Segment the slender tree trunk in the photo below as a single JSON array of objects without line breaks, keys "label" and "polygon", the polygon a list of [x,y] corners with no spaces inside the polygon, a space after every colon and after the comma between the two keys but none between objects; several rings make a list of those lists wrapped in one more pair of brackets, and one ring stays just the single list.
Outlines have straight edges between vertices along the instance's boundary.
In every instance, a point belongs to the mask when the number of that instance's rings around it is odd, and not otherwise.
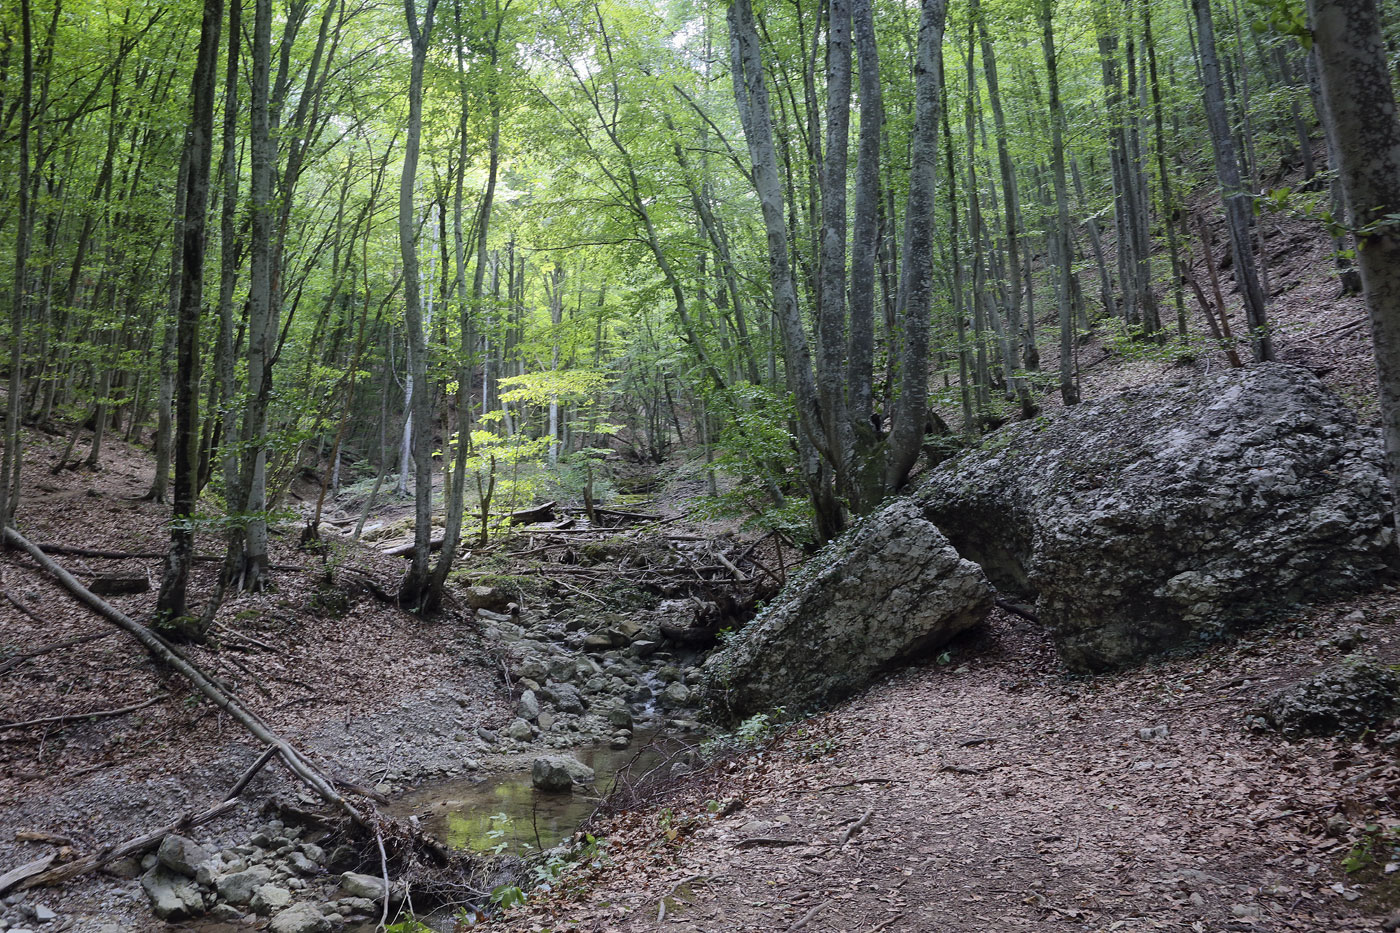
[{"label": "slender tree trunk", "polygon": [[404,607],[423,614],[434,612],[429,563],[431,543],[432,459],[430,426],[432,422],[431,397],[427,383],[427,347],[421,299],[415,217],[414,194],[421,139],[423,73],[437,0],[428,0],[421,29],[416,15],[414,0],[405,0],[405,10],[412,53],[409,92],[409,115],[399,195],[398,232],[405,290],[405,317],[408,336],[408,365],[412,387],[412,420],[418,422],[411,446],[415,469],[415,516],[414,543],[410,568],[400,588],[399,601]]},{"label": "slender tree trunk", "polygon": [[1249,228],[1252,209],[1249,193],[1243,189],[1233,136],[1230,128],[1214,34],[1210,0],[1192,0],[1198,32],[1206,116],[1210,128],[1217,178],[1225,207],[1233,260],[1233,272],[1244,303],[1256,362],[1274,360],[1274,352],[1268,326],[1264,296],[1257,273]]},{"label": "slender tree trunk", "polygon": [[1059,386],[1064,403],[1069,406],[1079,402],[1079,394],[1074,363],[1074,325],[1070,291],[1072,268],[1069,238],[1069,217],[1066,188],[1066,171],[1063,139],[1065,118],[1060,99],[1053,26],[1054,0],[1041,0],[1040,9],[1043,51],[1048,74],[1049,105],[1052,140],[1052,173],[1056,207],[1056,220],[1053,233],[1059,265],[1057,286],[1060,332]]},{"label": "slender tree trunk", "polygon": [[163,629],[183,639],[199,639],[204,634],[197,621],[187,618],[186,594],[193,555],[199,457],[199,330],[202,308],[206,218],[212,149],[213,121],[223,0],[205,0],[197,58],[191,83],[191,111],[186,140],[188,170],[182,252],[182,281],[177,327],[176,425],[173,440],[175,466],[174,499],[170,549],[167,555],[157,603],[157,616]]},{"label": "slender tree trunk", "polygon": [[158,503],[165,503],[170,478],[173,406],[175,390],[175,359],[178,347],[177,338],[179,308],[183,281],[183,229],[190,153],[187,145],[180,161],[175,199],[167,313],[163,325],[159,382],[159,395],[155,441],[155,471],[152,485],[145,498]]}]

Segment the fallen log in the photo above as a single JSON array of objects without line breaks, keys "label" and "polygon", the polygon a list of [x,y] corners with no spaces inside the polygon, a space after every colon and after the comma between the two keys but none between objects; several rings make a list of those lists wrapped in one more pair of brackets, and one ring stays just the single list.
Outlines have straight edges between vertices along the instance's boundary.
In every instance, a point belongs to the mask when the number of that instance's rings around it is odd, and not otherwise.
[{"label": "fallen log", "polygon": [[[381,548],[382,553],[388,556],[407,556],[411,554],[415,546],[413,539],[390,547]],[[430,538],[429,551],[439,551],[444,543],[444,535],[440,534]]]},{"label": "fallen log", "polygon": [[333,787],[331,781],[295,748],[275,733],[257,716],[243,705],[242,701],[217,684],[190,662],[162,637],[129,617],[93,593],[39,548],[12,528],[4,528],[4,541],[23,550],[79,600],[105,619],[133,636],[151,653],[188,680],[216,706],[242,725],[263,743],[274,747],[290,771],[328,803],[346,813],[356,825],[363,827],[368,825],[363,815]]},{"label": "fallen log", "polygon": [[150,588],[150,579],[144,575],[104,574],[95,577],[90,586],[93,593],[100,596],[128,595],[148,592]]},{"label": "fallen log", "polygon": [[509,514],[509,522],[511,526],[549,522],[554,520],[554,510],[557,504],[555,500],[541,505],[514,511]]},{"label": "fallen log", "polygon": [[61,715],[14,722],[0,723],[0,731],[30,727],[40,725],[60,725],[70,722],[104,718],[110,718],[139,711],[154,705],[167,697],[168,693],[161,693],[144,701],[115,709]]}]

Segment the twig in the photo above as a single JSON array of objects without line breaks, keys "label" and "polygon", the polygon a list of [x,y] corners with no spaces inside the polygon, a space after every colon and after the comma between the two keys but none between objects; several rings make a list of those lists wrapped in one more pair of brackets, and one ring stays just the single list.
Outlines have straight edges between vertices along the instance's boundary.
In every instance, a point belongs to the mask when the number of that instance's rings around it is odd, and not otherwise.
[{"label": "twig", "polygon": [[749,837],[735,842],[735,848],[766,847],[782,847],[806,845],[808,841],[782,838],[760,837]]},{"label": "twig", "polygon": [[822,911],[830,902],[826,900],[812,908],[789,929],[794,933],[804,927]]},{"label": "twig", "polygon": [[0,723],[0,730],[16,729],[42,725],[62,724],[73,721],[101,718],[109,718],[134,712],[151,706],[167,697],[168,693],[161,693],[142,702],[117,709],[85,713],[69,714],[8,723]]},{"label": "twig", "polygon": [[874,812],[874,807],[867,809],[863,815],[854,823],[845,830],[841,838],[839,845],[844,847],[852,838],[856,834],[868,824]]},{"label": "twig", "polygon": [[376,839],[381,860],[381,869],[385,886],[385,893],[380,921],[377,930],[387,930],[387,924],[391,888],[387,860],[387,856],[384,844],[382,832],[376,824],[375,830]]},{"label": "twig", "polygon": [[872,928],[868,933],[877,933],[893,925],[903,918],[903,914],[896,914]]}]

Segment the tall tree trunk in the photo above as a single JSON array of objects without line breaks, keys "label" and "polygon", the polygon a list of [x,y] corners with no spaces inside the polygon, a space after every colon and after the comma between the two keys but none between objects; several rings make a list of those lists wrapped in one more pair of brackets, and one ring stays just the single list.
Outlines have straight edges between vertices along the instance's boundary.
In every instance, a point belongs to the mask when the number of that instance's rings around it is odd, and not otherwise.
[{"label": "tall tree trunk", "polygon": [[165,503],[170,478],[173,408],[175,389],[175,359],[178,347],[177,336],[179,310],[183,280],[183,229],[187,191],[190,152],[187,145],[180,161],[174,208],[168,303],[167,313],[163,322],[155,447],[155,470],[152,484],[145,498],[158,503]]},{"label": "tall tree trunk", "polygon": [[214,106],[223,0],[205,0],[197,58],[191,83],[191,112],[186,141],[188,168],[182,255],[182,281],[177,327],[176,425],[173,440],[175,466],[174,497],[170,549],[167,555],[156,610],[162,629],[183,639],[198,639],[204,634],[198,620],[188,619],[186,600],[189,573],[193,563],[195,510],[197,506],[199,370],[199,328],[202,309],[206,219],[212,146]]},{"label": "tall tree trunk", "polygon": [[398,232],[405,291],[405,317],[408,340],[407,354],[412,396],[411,418],[418,423],[411,442],[415,473],[415,526],[411,565],[400,587],[399,601],[405,608],[425,614],[435,610],[430,579],[432,472],[431,430],[432,416],[431,396],[427,382],[427,347],[420,290],[419,265],[416,235],[414,193],[421,140],[423,75],[427,50],[438,0],[428,0],[421,29],[417,17],[414,0],[405,0],[405,10],[411,47],[411,67],[409,90],[409,114],[399,195]]},{"label": "tall tree trunk", "polygon": [[1400,235],[1394,218],[1400,211],[1400,129],[1378,8],[1375,0],[1307,0],[1325,119],[1329,124],[1352,227],[1358,239],[1358,262],[1370,318],[1379,380],[1382,423],[1388,473],[1395,502],[1400,502]]},{"label": "tall tree trunk", "polygon": [[920,453],[927,420],[929,328],[933,287],[933,242],[940,115],[943,82],[942,47],[946,9],[945,0],[922,0],[914,70],[914,125],[910,147],[910,169],[900,287],[903,333],[900,373],[901,388],[892,424],[886,463],[886,487],[894,492],[902,488]]},{"label": "tall tree trunk", "polygon": [[1056,219],[1053,232],[1059,268],[1057,287],[1060,333],[1059,385],[1062,398],[1066,405],[1078,404],[1079,394],[1074,363],[1074,325],[1070,291],[1072,264],[1069,237],[1069,216],[1067,200],[1064,146],[1065,118],[1060,99],[1053,25],[1054,0],[1041,0],[1040,7],[1043,52],[1048,74],[1049,105],[1052,141],[1052,172],[1056,209]]},{"label": "tall tree trunk", "polygon": [[32,223],[30,196],[31,172],[30,158],[33,73],[33,54],[30,0],[20,0],[22,58],[19,141],[18,217],[16,225],[14,275],[9,338],[9,376],[5,422],[4,454],[0,461],[0,529],[12,524],[17,505],[19,482],[22,465],[20,420],[23,390],[23,330],[27,301],[29,240]]}]

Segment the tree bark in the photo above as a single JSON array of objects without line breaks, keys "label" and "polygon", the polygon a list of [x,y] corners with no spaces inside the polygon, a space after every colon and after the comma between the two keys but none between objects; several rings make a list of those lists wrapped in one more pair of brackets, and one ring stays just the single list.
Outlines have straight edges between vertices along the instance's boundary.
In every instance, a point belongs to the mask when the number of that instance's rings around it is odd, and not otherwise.
[{"label": "tree bark", "polygon": [[1325,118],[1329,126],[1349,214],[1349,223],[1357,237],[1359,269],[1370,318],[1379,382],[1383,434],[1392,495],[1400,503],[1400,226],[1395,218],[1400,211],[1400,130],[1379,12],[1375,0],[1307,0]]}]

